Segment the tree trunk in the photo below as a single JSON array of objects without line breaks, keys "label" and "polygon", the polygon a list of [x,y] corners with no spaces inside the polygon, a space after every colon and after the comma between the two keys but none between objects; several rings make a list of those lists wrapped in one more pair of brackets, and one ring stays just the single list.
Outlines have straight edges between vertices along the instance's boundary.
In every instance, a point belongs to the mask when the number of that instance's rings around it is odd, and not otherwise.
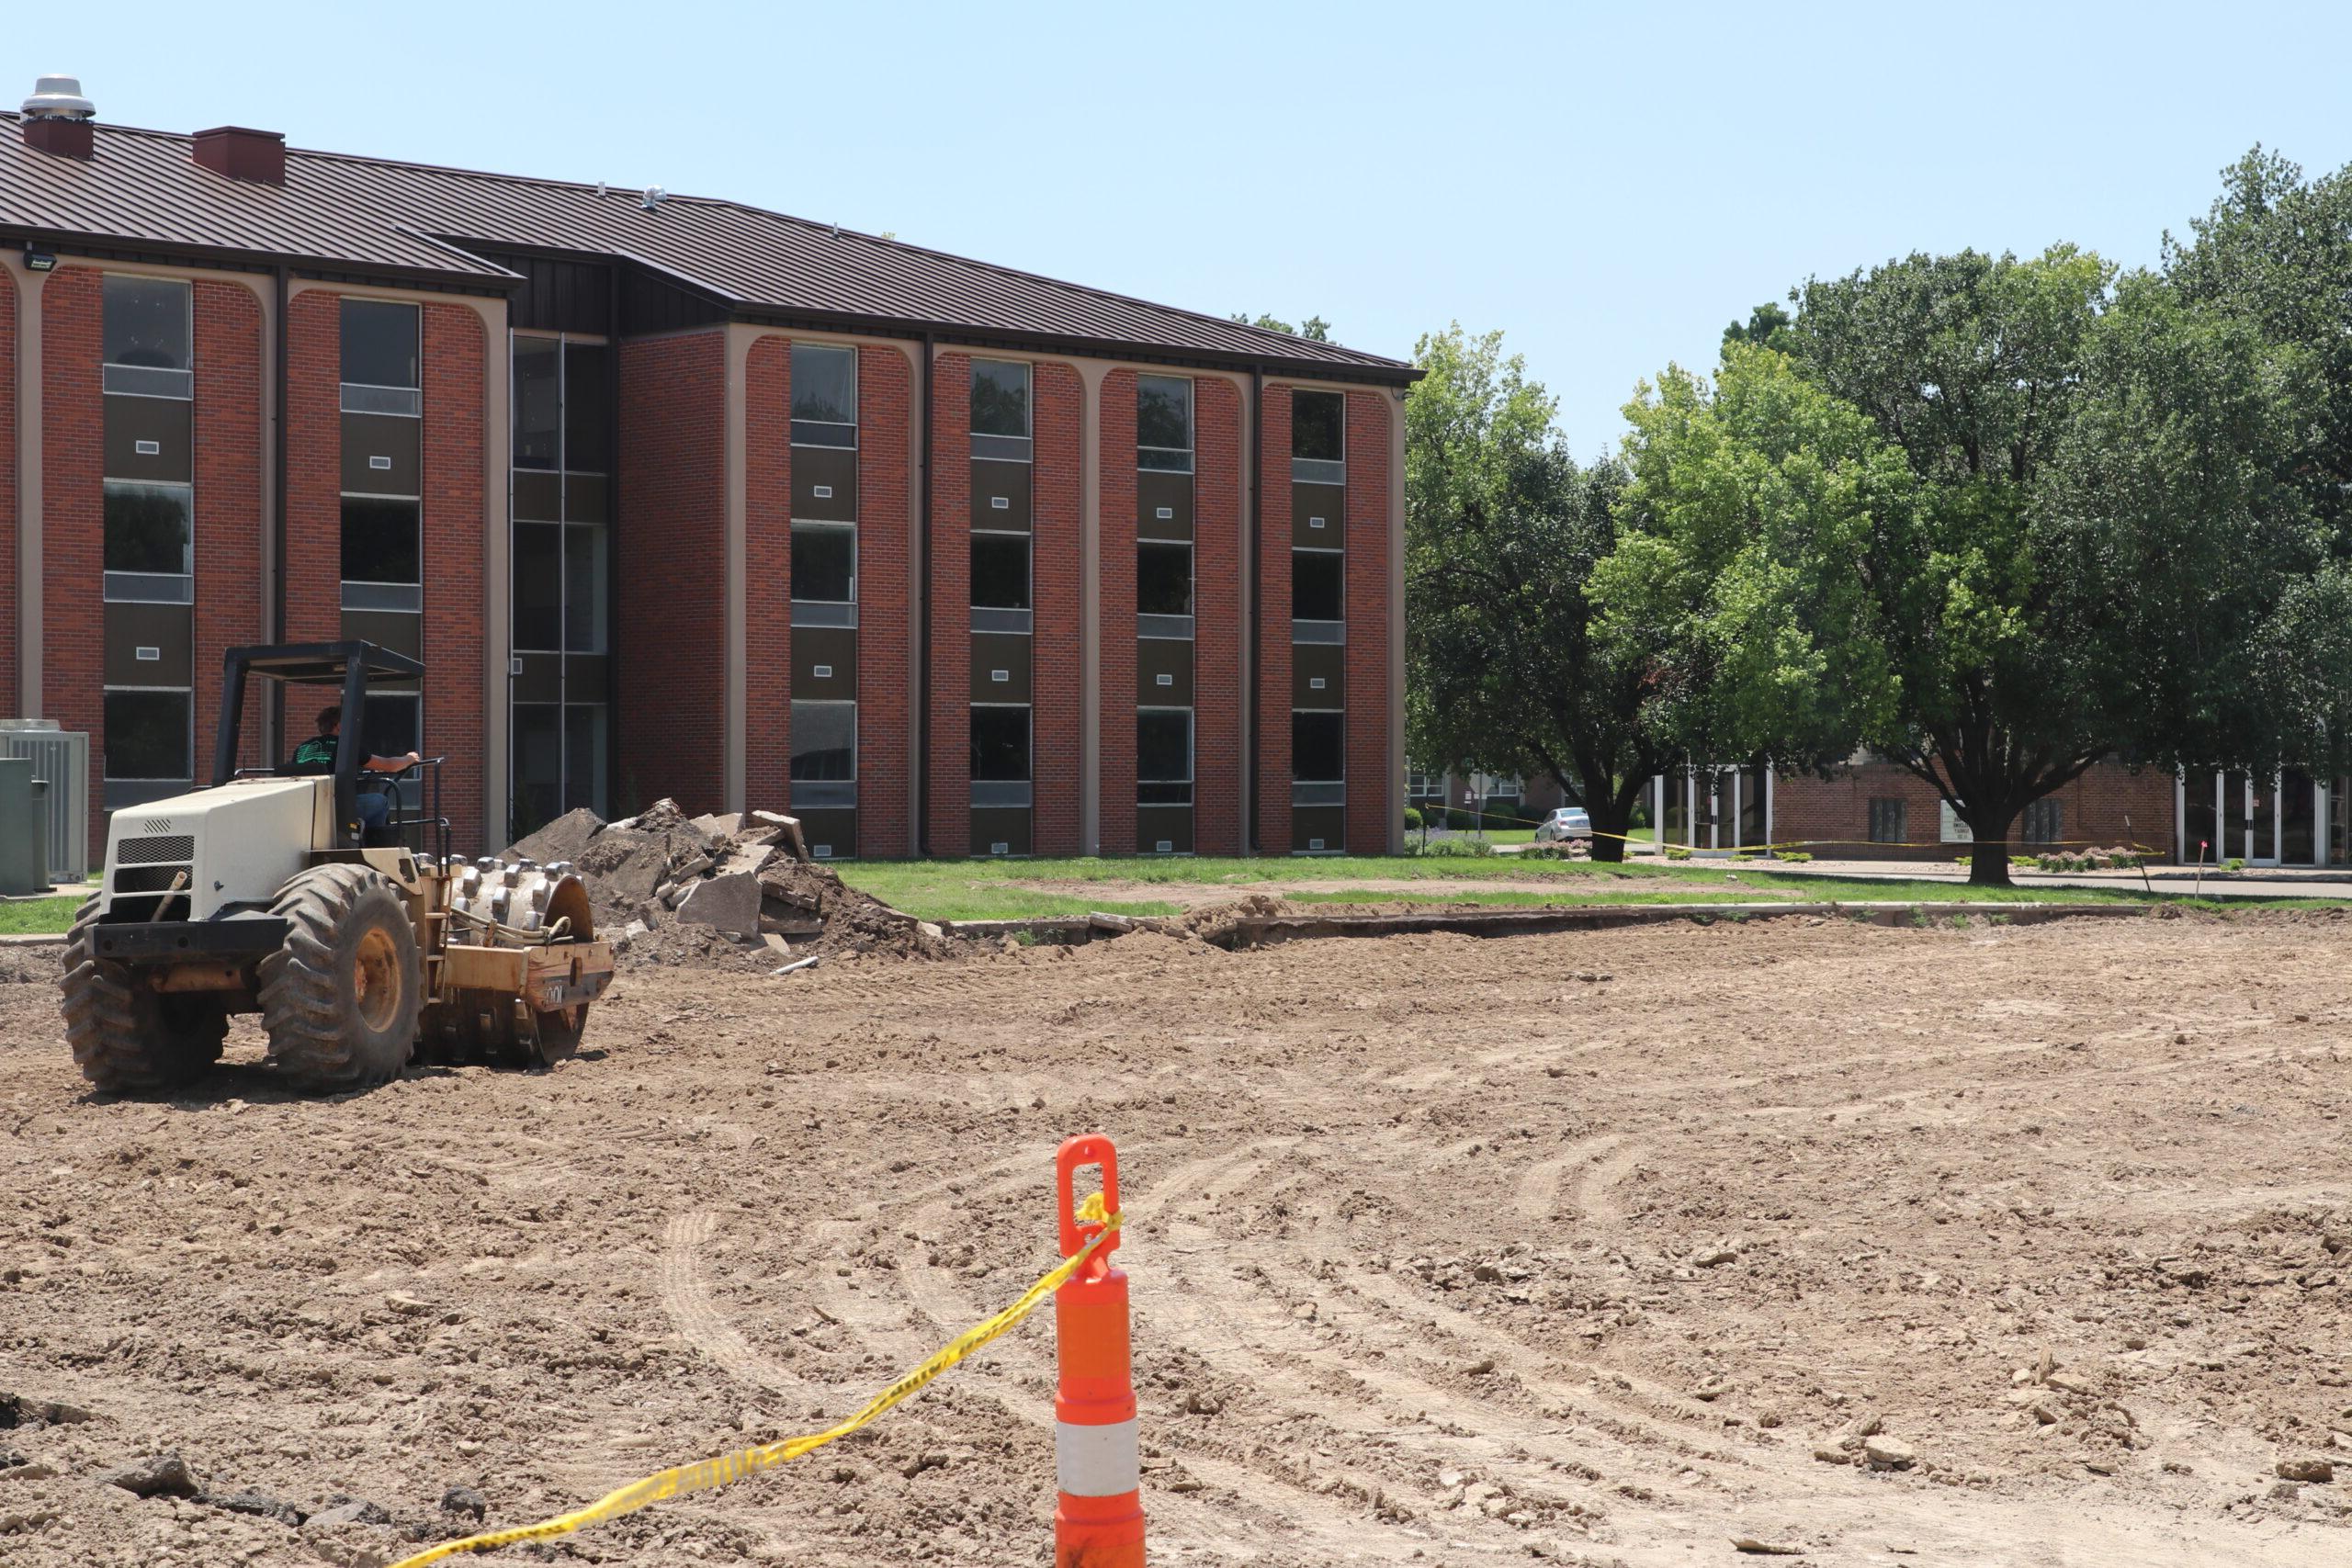
[{"label": "tree trunk", "polygon": [[1625,859],[1626,845],[1623,838],[1630,825],[1631,807],[1590,797],[1585,806],[1595,833],[1590,845],[1591,859],[1596,862],[1619,863]]},{"label": "tree trunk", "polygon": [[1971,850],[1971,871],[1969,880],[1971,886],[2007,888],[2012,886],[2007,841],[2007,823],[1997,837],[1991,839],[1980,832],[1975,834]]}]

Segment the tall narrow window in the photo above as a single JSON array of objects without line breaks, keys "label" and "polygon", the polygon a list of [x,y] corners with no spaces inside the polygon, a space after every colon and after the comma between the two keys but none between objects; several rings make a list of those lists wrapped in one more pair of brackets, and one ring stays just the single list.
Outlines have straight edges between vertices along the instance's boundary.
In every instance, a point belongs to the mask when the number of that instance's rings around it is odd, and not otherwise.
[{"label": "tall narrow window", "polygon": [[1336,782],[1344,779],[1342,743],[1342,715],[1335,711],[1294,710],[1293,717],[1293,779],[1297,782]]},{"label": "tall narrow window", "polygon": [[103,560],[105,598],[115,601],[182,604],[192,603],[193,491],[188,485],[107,480],[103,487]]},{"label": "tall narrow window", "polygon": [[1185,708],[1143,708],[1137,712],[1136,757],[1137,801],[1139,805],[1192,805],[1193,796],[1193,712]]},{"label": "tall narrow window", "polygon": [[857,367],[855,351],[848,347],[797,343],[792,346],[790,365],[792,441],[797,446],[854,447],[857,444]]},{"label": "tall narrow window", "polygon": [[1138,467],[1145,469],[1188,473],[1193,468],[1193,382],[1187,378],[1144,376],[1137,378],[1137,435]]},{"label": "tall narrow window", "polygon": [[1137,614],[1145,615],[1167,615],[1188,616],[1193,615],[1193,548],[1190,544],[1156,542],[1138,544],[1136,590]]},{"label": "tall narrow window", "polygon": [[792,750],[789,777],[796,783],[849,781],[855,779],[855,703],[843,701],[794,701],[791,705],[789,733]]},{"label": "tall narrow window", "polygon": [[1031,367],[1027,363],[979,359],[972,361],[970,403],[973,457],[1028,461],[1031,457]]},{"label": "tall narrow window", "polygon": [[1300,482],[1343,484],[1345,475],[1344,397],[1338,392],[1295,390],[1292,400],[1292,478]]},{"label": "tall narrow window", "polygon": [[790,594],[795,603],[849,603],[854,599],[856,532],[854,525],[795,522],[791,529]]},{"label": "tall narrow window", "polygon": [[341,409],[345,412],[418,416],[421,412],[419,309],[412,304],[346,297],[341,303]]},{"label": "tall narrow window", "polygon": [[1344,556],[1340,552],[1300,549],[1294,551],[1292,576],[1292,615],[1295,620],[1334,622],[1344,620],[1343,579]]},{"label": "tall narrow window", "polygon": [[971,709],[970,727],[971,778],[977,782],[1028,781],[1031,775],[1031,708],[1023,705],[976,705]]},{"label": "tall narrow window", "polygon": [[190,288],[183,282],[108,273],[103,279],[103,390],[107,393],[186,400],[192,397]]},{"label": "tall narrow window", "polygon": [[1032,607],[1031,540],[1028,535],[973,533],[970,536],[971,579],[971,602],[976,608],[1028,610]]}]

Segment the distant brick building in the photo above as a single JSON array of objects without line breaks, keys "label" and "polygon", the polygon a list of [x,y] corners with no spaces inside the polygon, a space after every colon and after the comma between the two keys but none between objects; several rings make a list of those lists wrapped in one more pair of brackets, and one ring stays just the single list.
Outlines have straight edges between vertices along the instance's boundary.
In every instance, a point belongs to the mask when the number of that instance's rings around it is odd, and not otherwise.
[{"label": "distant brick building", "polygon": [[[0,127],[0,702],[92,736],[94,841],[106,813],[206,782],[222,650],[237,643],[361,637],[424,658],[422,689],[379,694],[367,717],[374,749],[446,753],[459,844],[471,852],[576,804],[616,815],[670,794],[695,808],[790,807],[831,855],[1387,851],[1401,836],[1403,363],[718,201],[288,150],[278,135],[228,127],[190,136],[116,128],[39,98]],[[290,750],[311,716],[259,712],[248,762]]]}]

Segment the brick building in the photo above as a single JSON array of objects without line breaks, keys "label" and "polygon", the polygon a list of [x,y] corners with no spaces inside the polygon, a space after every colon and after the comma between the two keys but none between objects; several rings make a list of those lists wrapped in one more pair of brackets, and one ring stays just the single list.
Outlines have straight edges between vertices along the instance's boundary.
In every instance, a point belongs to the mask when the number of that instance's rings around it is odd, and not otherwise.
[{"label": "brick building", "polygon": [[[288,150],[278,134],[228,127],[183,136],[98,124],[74,85],[48,78],[21,115],[0,115],[0,690],[11,712],[91,735],[91,818],[208,781],[222,650],[238,643],[360,637],[423,657],[422,688],[371,698],[370,747],[447,755],[444,794],[469,852],[580,804],[616,816],[668,794],[696,809],[792,808],[831,855],[1385,852],[1401,838],[1403,390],[1417,373],[1402,363],[720,201]],[[311,716],[258,710],[247,763],[291,750]]]}]

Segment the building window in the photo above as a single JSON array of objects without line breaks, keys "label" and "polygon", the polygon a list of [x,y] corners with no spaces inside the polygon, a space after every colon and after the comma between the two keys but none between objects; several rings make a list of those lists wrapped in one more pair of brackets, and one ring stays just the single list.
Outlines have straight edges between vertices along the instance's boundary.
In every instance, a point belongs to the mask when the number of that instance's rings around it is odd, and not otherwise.
[{"label": "building window", "polygon": [[1294,710],[1292,728],[1292,777],[1295,782],[1328,783],[1343,781],[1343,715],[1336,711]]},{"label": "building window", "polygon": [[1031,709],[1026,706],[1001,705],[975,705],[970,711],[970,776],[974,782],[1027,782],[1031,776]]},{"label": "building window", "polygon": [[1139,468],[1190,474],[1193,468],[1193,382],[1187,378],[1144,376],[1137,379],[1137,437]]},{"label": "building window", "polygon": [[[190,486],[107,480],[104,484],[104,571],[107,574],[144,574],[185,579],[192,574],[192,490]],[[113,592],[117,585],[108,581],[108,597],[121,597]]]},{"label": "building window", "polygon": [[1343,598],[1344,556],[1338,551],[1294,550],[1292,576],[1292,617],[1296,620],[1338,622],[1344,619]]},{"label": "building window", "polygon": [[1136,748],[1137,804],[1189,806],[1193,802],[1193,716],[1190,709],[1147,709],[1137,712]]},{"label": "building window", "polygon": [[341,410],[345,412],[418,416],[421,412],[418,306],[411,304],[347,297],[341,299]]},{"label": "building window", "polygon": [[1025,609],[1032,608],[1031,561],[1031,537],[1026,535],[973,533],[970,537],[971,603],[975,608]]},{"label": "building window", "polygon": [[2030,802],[2025,807],[2022,819],[2022,841],[2036,844],[2061,844],[2064,839],[2062,802],[2056,797],[2043,797]]},{"label": "building window", "polygon": [[1868,803],[1868,836],[1871,842],[1898,844],[1906,841],[1906,817],[1905,803],[1901,797],[1871,797]]},{"label": "building window", "polygon": [[192,398],[191,292],[187,283],[109,273],[103,279],[103,390],[107,393],[185,400]]},{"label": "building window", "polygon": [[372,755],[395,757],[422,749],[421,696],[414,693],[370,692],[364,698],[360,738],[367,751]]},{"label": "building window", "polygon": [[848,347],[795,343],[790,350],[791,435],[794,446],[854,448],[857,445],[857,365],[855,350]]},{"label": "building window", "polygon": [[791,531],[790,596],[794,601],[847,603],[854,600],[856,531],[852,525],[794,523]]},{"label": "building window", "polygon": [[[341,498],[343,608],[357,610],[417,610],[421,608],[421,536],[420,505],[416,501],[348,495]],[[387,584],[409,590],[404,594],[379,592]]]},{"label": "building window", "polygon": [[855,779],[856,704],[846,701],[795,701],[790,707],[791,778],[795,783],[852,781]]},{"label": "building window", "polygon": [[1338,484],[1345,479],[1344,395],[1335,392],[1298,390],[1292,394],[1292,477],[1295,481]]},{"label": "building window", "polygon": [[1193,615],[1193,550],[1189,544],[1148,542],[1138,545],[1136,578],[1136,608],[1138,615]]},{"label": "building window", "polygon": [[560,339],[517,335],[514,341],[512,369],[513,434],[511,461],[515,468],[537,471],[557,471],[562,467],[561,444],[564,424],[562,405]]},{"label": "building window", "polygon": [[112,781],[183,782],[192,777],[192,694],[187,690],[109,689],[103,694],[104,778]]},{"label": "building window", "polygon": [[1031,367],[1025,363],[979,359],[972,361],[970,391],[971,454],[974,457],[1029,461],[1031,457]]}]

